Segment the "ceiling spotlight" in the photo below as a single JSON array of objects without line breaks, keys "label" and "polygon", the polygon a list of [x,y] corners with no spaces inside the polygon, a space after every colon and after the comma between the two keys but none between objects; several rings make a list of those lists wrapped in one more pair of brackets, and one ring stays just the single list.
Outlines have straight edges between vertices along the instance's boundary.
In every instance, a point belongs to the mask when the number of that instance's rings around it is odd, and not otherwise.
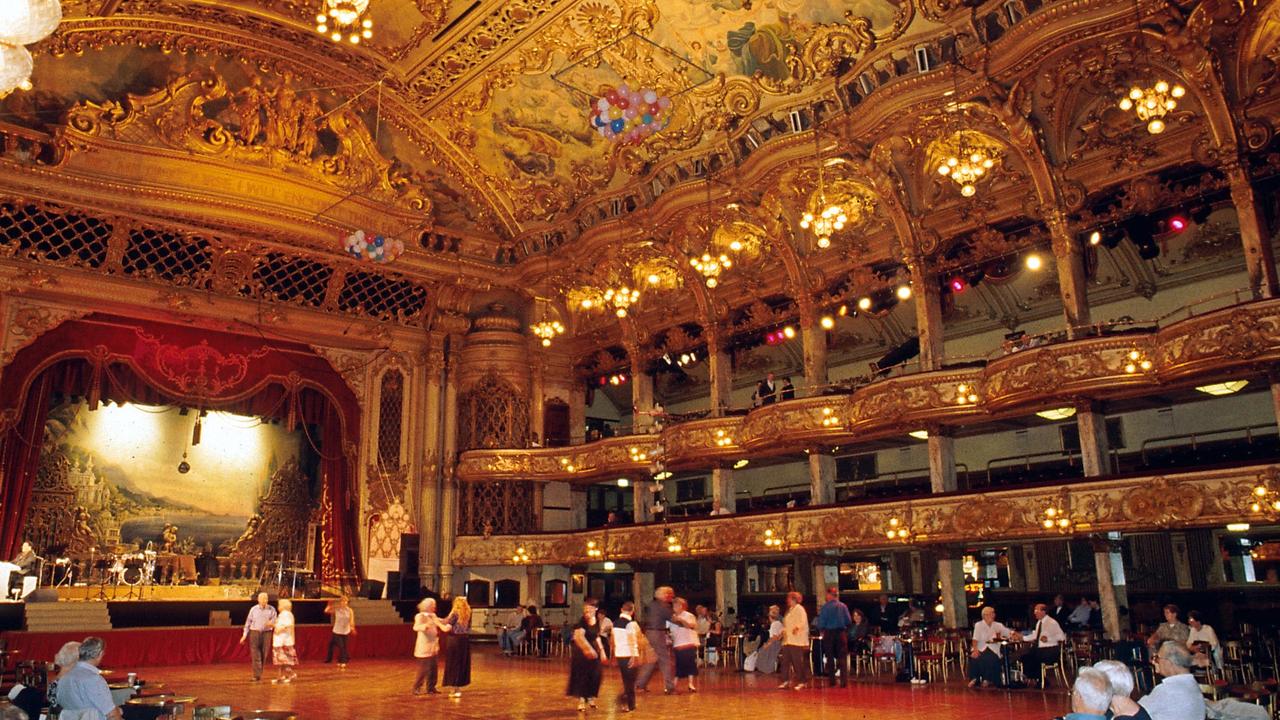
[{"label": "ceiling spotlight", "polygon": [[863,297],[858,300],[857,306],[860,310],[864,311],[868,311],[872,306],[872,300],[868,297]]},{"label": "ceiling spotlight", "polygon": [[953,293],[962,293],[967,289],[968,285],[963,277],[957,276],[948,281],[948,285]]},{"label": "ceiling spotlight", "polygon": [[789,340],[795,338],[796,332],[792,326],[786,326],[782,329],[782,333],[785,338]]},{"label": "ceiling spotlight", "polygon": [[1096,246],[1101,243],[1102,237],[1102,233],[1098,230],[1094,230],[1089,234],[1088,239],[1088,243],[1092,246]]},{"label": "ceiling spotlight", "polygon": [[1185,230],[1188,224],[1187,220],[1181,216],[1175,215],[1168,220],[1168,228],[1171,233],[1179,233]]},{"label": "ceiling spotlight", "polygon": [[835,323],[834,318],[828,315],[829,316],[823,316],[820,320],[820,325],[823,329],[828,330],[833,330]]},{"label": "ceiling spotlight", "polygon": [[1043,266],[1043,260],[1039,254],[1035,253],[1027,255],[1024,262],[1026,268],[1032,271],[1039,271]]},{"label": "ceiling spotlight", "polygon": [[656,285],[660,282],[660,278],[658,274],[654,273],[650,273],[647,277],[648,283],[652,285]]},{"label": "ceiling spotlight", "polygon": [[899,299],[904,301],[910,299],[912,295],[912,290],[909,284],[904,284],[897,287],[896,294]]},{"label": "ceiling spotlight", "polygon": [[849,310],[847,304],[841,304],[838,309],[837,313],[840,317],[844,317],[848,315]]}]

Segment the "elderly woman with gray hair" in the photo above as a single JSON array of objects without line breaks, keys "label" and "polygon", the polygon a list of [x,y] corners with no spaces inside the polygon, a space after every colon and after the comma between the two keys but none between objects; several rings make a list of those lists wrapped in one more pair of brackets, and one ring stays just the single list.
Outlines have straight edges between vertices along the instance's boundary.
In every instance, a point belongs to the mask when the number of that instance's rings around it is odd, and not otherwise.
[{"label": "elderly woman with gray hair", "polygon": [[1071,704],[1072,712],[1064,716],[1063,720],[1105,720],[1112,698],[1112,687],[1107,676],[1102,671],[1089,667],[1083,667],[1079,671],[1071,692]]},{"label": "elderly woman with gray hair", "polygon": [[1092,666],[1106,675],[1111,685],[1112,695],[1110,706],[1113,720],[1152,720],[1146,709],[1132,699],[1132,695],[1134,688],[1134,677],[1130,668],[1120,661],[1112,660],[1103,660]]}]

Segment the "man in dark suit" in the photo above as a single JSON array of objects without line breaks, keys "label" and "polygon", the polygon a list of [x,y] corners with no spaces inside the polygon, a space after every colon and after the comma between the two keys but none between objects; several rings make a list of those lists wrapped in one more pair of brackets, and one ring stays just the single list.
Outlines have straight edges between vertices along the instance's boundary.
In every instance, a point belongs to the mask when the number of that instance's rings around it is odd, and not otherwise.
[{"label": "man in dark suit", "polygon": [[770,371],[765,379],[759,382],[756,391],[761,405],[772,404],[778,400],[777,387],[774,380],[774,374]]},{"label": "man in dark suit", "polygon": [[898,631],[898,621],[900,613],[896,606],[890,603],[888,594],[880,594],[878,604],[872,608],[868,616],[871,625],[879,627],[884,634],[896,635]]},{"label": "man in dark suit", "polygon": [[1058,623],[1060,627],[1066,628],[1068,625],[1068,619],[1071,609],[1065,605],[1065,597],[1061,594],[1056,594],[1053,600],[1053,604],[1049,610],[1049,615]]}]

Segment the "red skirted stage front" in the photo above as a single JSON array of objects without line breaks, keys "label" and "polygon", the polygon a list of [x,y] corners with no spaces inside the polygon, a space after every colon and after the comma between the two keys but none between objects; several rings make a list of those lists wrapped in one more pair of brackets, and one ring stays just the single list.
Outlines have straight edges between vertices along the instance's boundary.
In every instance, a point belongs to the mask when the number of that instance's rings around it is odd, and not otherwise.
[{"label": "red skirted stage front", "polygon": [[[176,627],[170,628],[113,630],[95,633],[106,641],[104,667],[125,670],[138,667],[147,667],[242,662],[248,666],[250,659],[248,646],[240,644],[242,628]],[[351,658],[397,657],[412,658],[415,635],[408,624],[390,626],[362,625],[348,643]],[[64,642],[84,640],[86,632],[7,632],[0,635],[10,651],[16,651],[19,659],[51,661]],[[295,631],[299,658],[303,663],[324,661],[331,634],[329,626],[299,626]]]}]

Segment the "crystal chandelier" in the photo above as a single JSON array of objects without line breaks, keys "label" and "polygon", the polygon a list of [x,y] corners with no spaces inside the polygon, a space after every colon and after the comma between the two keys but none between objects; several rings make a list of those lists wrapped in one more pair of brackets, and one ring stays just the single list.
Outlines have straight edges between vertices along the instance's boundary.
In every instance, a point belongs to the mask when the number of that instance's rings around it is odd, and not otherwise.
[{"label": "crystal chandelier", "polygon": [[616,317],[623,318],[627,316],[628,308],[634,303],[638,301],[640,295],[639,290],[631,289],[624,285],[617,288],[611,288],[607,290],[604,295],[604,300],[612,305],[615,309]]},{"label": "crystal chandelier", "polygon": [[1141,121],[1146,122],[1148,132],[1153,135],[1161,133],[1167,128],[1163,118],[1177,107],[1177,100],[1183,97],[1187,91],[1179,84],[1172,84],[1162,79],[1157,81],[1153,87],[1142,88],[1136,85],[1130,88],[1126,97],[1122,98],[1119,104],[1120,109],[1127,112],[1133,110]]},{"label": "crystal chandelier", "polygon": [[[812,229],[817,239],[816,243],[819,248],[825,249],[829,247],[831,234],[843,229],[848,219],[846,214],[840,205],[829,205],[816,216],[810,212],[804,212],[800,224],[803,229]],[[825,203],[825,193],[822,193],[820,205]]]},{"label": "crystal chandelier", "polygon": [[956,133],[950,148],[944,153],[944,157],[937,167],[938,174],[949,177],[960,186],[961,196],[972,197],[976,192],[976,184],[996,165],[996,158],[985,148],[979,146],[967,139],[964,132]]},{"label": "crystal chandelier", "polygon": [[31,90],[30,76],[34,66],[32,56],[25,46],[38,42],[54,32],[61,21],[62,13],[60,0],[0,0],[0,99],[18,89]]},{"label": "crystal chandelier", "polygon": [[352,44],[357,44],[363,39],[371,39],[373,22],[370,18],[362,17],[369,7],[369,0],[323,0],[323,9],[316,17],[316,31],[323,35],[328,35],[333,42],[340,42],[345,39]]},{"label": "crystal chandelier", "polygon": [[706,286],[714,289],[718,284],[718,277],[723,270],[727,270],[732,267],[732,260],[726,255],[721,253],[718,257],[714,257],[709,253],[704,253],[700,258],[696,257],[691,259],[691,266],[704,277]]},{"label": "crystal chandelier", "polygon": [[562,323],[557,320],[550,320],[544,319],[530,326],[530,328],[534,335],[539,338],[543,347],[549,347],[552,343],[553,339],[565,332],[565,328]]}]

